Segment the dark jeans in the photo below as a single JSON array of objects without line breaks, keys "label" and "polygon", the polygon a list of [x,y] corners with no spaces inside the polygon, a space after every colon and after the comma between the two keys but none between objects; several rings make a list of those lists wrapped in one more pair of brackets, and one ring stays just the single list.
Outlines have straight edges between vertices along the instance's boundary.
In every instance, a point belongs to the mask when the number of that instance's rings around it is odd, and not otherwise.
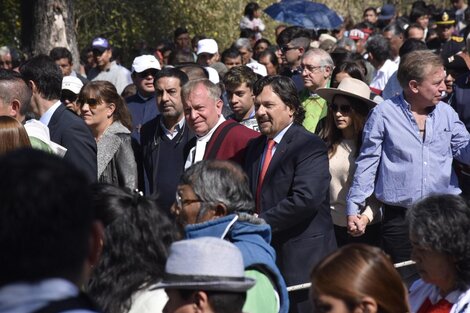
[{"label": "dark jeans", "polygon": [[[407,209],[402,207],[388,205],[384,204],[383,209],[382,236],[382,248],[391,258],[394,264],[395,263],[411,260],[411,244],[409,238],[409,226],[406,219],[406,215]],[[408,288],[419,276],[414,265],[400,268],[397,269]]]},{"label": "dark jeans", "polygon": [[344,245],[352,243],[362,243],[372,245],[377,247],[381,247],[381,223],[375,223],[367,226],[364,235],[357,237],[350,236],[347,232],[347,227],[343,227],[335,225],[334,226],[335,235],[338,247],[344,246]]}]

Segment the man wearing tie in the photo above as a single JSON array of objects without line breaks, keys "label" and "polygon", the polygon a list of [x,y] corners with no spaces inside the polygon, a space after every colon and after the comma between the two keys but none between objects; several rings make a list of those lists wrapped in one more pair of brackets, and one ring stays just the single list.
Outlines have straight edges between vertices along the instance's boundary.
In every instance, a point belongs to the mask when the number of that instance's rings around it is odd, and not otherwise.
[{"label": "man wearing tie", "polygon": [[[329,207],[329,196],[328,191],[330,178],[326,146],[321,139],[308,131],[301,125],[304,114],[294,83],[290,78],[278,76],[267,76],[256,82],[254,88],[256,115],[260,131],[264,135],[250,142],[247,149],[245,169],[250,179],[250,187],[256,198],[256,208],[258,213],[272,228],[273,237],[272,244],[277,253],[277,263],[288,285],[294,285],[308,282],[311,268],[327,254],[336,248],[336,244]],[[312,312],[308,296],[308,289],[290,293],[291,312]]]}]

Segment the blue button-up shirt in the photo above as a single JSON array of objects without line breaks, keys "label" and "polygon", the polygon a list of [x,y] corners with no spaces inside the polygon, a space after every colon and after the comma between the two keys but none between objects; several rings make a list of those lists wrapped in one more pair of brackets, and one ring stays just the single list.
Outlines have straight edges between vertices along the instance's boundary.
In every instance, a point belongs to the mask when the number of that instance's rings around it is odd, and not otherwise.
[{"label": "blue button-up shirt", "polygon": [[453,158],[465,163],[470,164],[470,135],[454,110],[447,103],[439,102],[429,114],[426,119],[426,129],[424,140],[419,131],[417,123],[403,95],[399,95],[383,102],[373,109],[364,127],[362,144],[360,154],[356,161],[357,166],[353,182],[347,198],[347,215],[357,215],[366,200],[374,191],[377,199],[387,204],[409,208],[417,201],[428,195],[435,193],[457,194],[461,193],[452,165]]}]

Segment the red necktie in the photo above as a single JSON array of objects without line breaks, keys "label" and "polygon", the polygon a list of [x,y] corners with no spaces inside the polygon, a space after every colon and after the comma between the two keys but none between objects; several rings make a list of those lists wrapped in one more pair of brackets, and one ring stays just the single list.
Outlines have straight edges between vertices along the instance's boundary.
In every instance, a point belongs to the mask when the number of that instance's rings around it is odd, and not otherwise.
[{"label": "red necktie", "polygon": [[256,207],[257,213],[260,213],[260,202],[261,188],[264,181],[265,176],[273,155],[272,150],[276,143],[273,139],[268,139],[267,145],[267,149],[265,155],[258,181],[256,196]]},{"label": "red necktie", "polygon": [[418,311],[418,313],[449,313],[453,305],[445,299],[443,298],[433,305],[429,299],[429,297],[422,305]]}]

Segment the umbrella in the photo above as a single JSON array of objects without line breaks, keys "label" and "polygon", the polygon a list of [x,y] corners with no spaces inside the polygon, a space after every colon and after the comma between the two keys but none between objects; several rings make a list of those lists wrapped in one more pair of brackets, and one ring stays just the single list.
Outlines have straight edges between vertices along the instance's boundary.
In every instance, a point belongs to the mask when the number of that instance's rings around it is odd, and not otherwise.
[{"label": "umbrella", "polygon": [[280,0],[282,1],[272,4],[263,11],[276,20],[293,25],[303,27],[309,29],[337,29],[343,22],[339,15],[334,11],[328,8],[326,5],[306,0]]}]

